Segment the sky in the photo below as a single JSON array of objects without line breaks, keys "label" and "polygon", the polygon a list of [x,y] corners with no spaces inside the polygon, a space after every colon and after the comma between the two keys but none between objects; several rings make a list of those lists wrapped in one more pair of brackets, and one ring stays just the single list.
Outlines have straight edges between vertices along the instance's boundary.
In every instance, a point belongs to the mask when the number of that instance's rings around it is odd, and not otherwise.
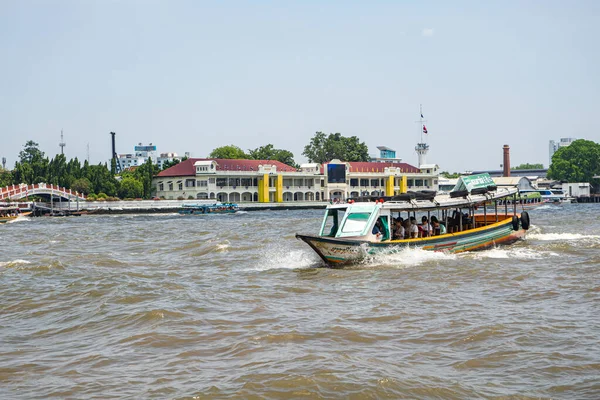
[{"label": "sky", "polygon": [[[549,141],[570,137],[600,142],[600,121],[597,114],[600,101],[600,1],[510,1],[337,1],[63,0],[0,0],[0,155],[11,169],[28,139],[36,142],[49,158],[60,152],[60,135],[63,130],[67,159],[77,157],[95,164],[111,158],[111,131],[116,132],[117,153],[132,153],[136,143],[154,143],[160,152],[191,153],[191,157],[205,157],[218,146],[235,145],[247,151],[269,144],[292,152],[297,163],[308,162],[302,151],[317,131],[358,137],[375,157],[379,146],[391,147],[404,162],[417,166],[416,144],[423,139],[430,147],[425,162],[438,164],[443,172],[500,169],[504,144],[511,146],[511,166],[527,163],[549,164]],[[423,136],[418,121],[421,104],[428,132]]]}]

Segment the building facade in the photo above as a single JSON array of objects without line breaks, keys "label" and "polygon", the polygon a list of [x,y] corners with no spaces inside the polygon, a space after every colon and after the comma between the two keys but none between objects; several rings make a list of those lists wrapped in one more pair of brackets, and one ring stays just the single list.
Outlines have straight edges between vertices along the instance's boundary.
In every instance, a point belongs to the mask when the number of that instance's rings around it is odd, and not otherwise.
[{"label": "building facade", "polygon": [[438,180],[439,168],[436,164],[424,165],[421,169],[405,163],[383,162],[346,162],[335,160],[325,164],[303,164],[299,170],[278,161],[260,160],[203,159],[191,158],[161,172],[152,180],[157,197],[167,199],[212,199],[223,202],[261,202],[328,201],[336,199],[343,200],[364,195],[389,196],[412,190],[438,190]]},{"label": "building facade", "polygon": [[[131,167],[139,166],[147,162],[148,158],[151,158],[153,163],[157,164],[160,169],[162,169],[165,162],[170,162],[181,159],[177,154],[172,152],[168,153],[161,153],[157,157],[157,147],[151,143],[147,145],[140,143],[134,147],[134,154],[119,154],[117,160],[121,171]],[[187,152],[185,156],[188,156]]]}]

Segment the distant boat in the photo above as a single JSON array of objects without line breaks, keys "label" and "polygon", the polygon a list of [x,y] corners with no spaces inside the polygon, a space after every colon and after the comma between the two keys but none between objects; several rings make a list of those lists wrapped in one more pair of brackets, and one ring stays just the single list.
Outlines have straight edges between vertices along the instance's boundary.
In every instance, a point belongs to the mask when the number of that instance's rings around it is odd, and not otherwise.
[{"label": "distant boat", "polygon": [[31,212],[26,212],[22,213],[19,208],[20,207],[0,207],[0,223],[6,223],[15,220],[21,216],[25,216],[31,214]]},{"label": "distant boat", "polygon": [[178,209],[179,214],[186,215],[194,215],[217,214],[228,214],[235,213],[239,210],[239,206],[235,203],[215,203],[213,204],[191,204],[185,205],[185,203],[179,211]]},{"label": "distant boat", "polygon": [[521,191],[521,194],[536,193],[536,192],[540,194],[541,198],[544,203],[551,203],[556,204],[577,202],[574,198],[566,195],[562,190],[558,189],[539,189],[535,190],[525,190]]}]

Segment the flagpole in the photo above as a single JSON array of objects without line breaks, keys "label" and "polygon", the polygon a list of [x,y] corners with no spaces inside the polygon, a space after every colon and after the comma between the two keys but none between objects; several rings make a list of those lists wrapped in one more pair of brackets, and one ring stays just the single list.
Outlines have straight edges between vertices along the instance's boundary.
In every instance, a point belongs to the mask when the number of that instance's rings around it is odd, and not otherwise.
[{"label": "flagpole", "polygon": [[422,104],[420,104],[420,118],[419,123],[420,121],[420,127],[421,143],[423,143],[423,117],[422,108]]}]

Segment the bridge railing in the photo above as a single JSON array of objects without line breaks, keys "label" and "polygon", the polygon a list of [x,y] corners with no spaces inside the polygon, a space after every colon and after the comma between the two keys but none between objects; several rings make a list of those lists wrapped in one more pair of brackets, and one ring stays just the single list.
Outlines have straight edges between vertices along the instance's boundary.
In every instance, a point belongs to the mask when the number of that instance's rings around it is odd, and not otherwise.
[{"label": "bridge railing", "polygon": [[76,191],[55,185],[43,183],[29,185],[25,184],[12,185],[0,188],[0,200],[9,199],[20,199],[31,195],[42,194],[47,194],[69,198],[79,198],[85,201],[85,195]]}]

